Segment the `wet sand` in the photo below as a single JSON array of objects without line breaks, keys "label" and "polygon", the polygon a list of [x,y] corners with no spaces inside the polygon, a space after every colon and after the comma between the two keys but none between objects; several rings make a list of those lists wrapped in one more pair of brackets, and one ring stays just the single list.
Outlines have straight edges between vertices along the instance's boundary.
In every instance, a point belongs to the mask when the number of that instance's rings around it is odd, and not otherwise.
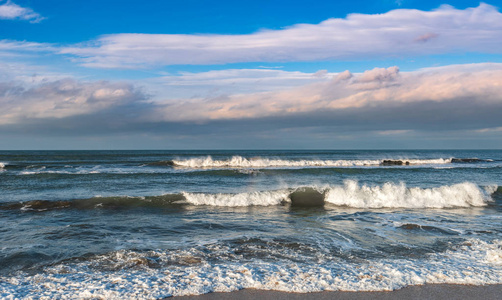
[{"label": "wet sand", "polygon": [[502,295],[502,284],[481,286],[463,285],[435,284],[429,284],[431,285],[413,286],[407,287],[399,290],[379,292],[345,292],[337,291],[331,292],[301,293],[295,293],[249,289],[226,293],[212,293],[196,296],[190,296],[174,297],[178,299],[203,300],[223,299],[222,300],[238,299],[243,300],[266,299],[276,300],[297,299],[310,299],[314,300],[331,299],[354,300],[367,299],[393,299],[397,300],[418,299],[501,299]]}]

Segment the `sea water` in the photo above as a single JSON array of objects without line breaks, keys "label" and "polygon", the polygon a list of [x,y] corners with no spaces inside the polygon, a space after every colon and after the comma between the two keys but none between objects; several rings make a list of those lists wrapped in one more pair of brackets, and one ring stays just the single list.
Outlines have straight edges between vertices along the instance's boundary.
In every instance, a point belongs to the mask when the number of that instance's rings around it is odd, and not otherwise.
[{"label": "sea water", "polygon": [[251,288],[297,292],[309,292],[329,290],[358,291],[381,291],[428,283],[485,284],[502,283],[502,151],[0,151],[0,298],[158,298]]}]

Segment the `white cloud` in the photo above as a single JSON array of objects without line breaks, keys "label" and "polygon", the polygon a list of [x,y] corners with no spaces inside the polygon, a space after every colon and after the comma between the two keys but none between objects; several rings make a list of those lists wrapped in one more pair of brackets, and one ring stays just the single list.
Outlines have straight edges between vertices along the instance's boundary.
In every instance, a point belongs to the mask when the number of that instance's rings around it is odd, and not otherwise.
[{"label": "white cloud", "polygon": [[0,19],[17,20],[15,19],[22,20],[26,20],[32,23],[37,23],[45,19],[41,15],[35,12],[29,8],[22,7],[16,4],[9,0],[7,0],[5,3],[0,5]]},{"label": "white cloud", "polygon": [[32,86],[34,85],[52,82],[63,79],[72,77],[71,75],[63,73],[59,73],[51,71],[48,67],[44,66],[36,65],[31,65],[25,62],[6,62],[0,61],[0,82],[14,82],[21,86],[26,87]]},{"label": "white cloud", "polygon": [[474,64],[472,65],[454,65],[446,67],[431,68],[410,72],[399,72],[398,67],[390,67],[386,69],[378,68],[358,74],[353,74],[347,71],[336,75],[332,75],[323,81],[277,91],[194,99],[166,103],[164,109],[160,103],[155,118],[166,121],[203,121],[227,119],[259,118],[274,116],[282,116],[321,111],[331,111],[391,105],[400,105],[409,103],[459,101],[472,98],[473,107],[482,103],[492,104],[497,103],[502,104],[502,64]]},{"label": "white cloud", "polygon": [[[189,135],[195,131],[210,132],[214,130],[272,131],[286,128],[337,127],[347,132],[356,130],[373,132],[381,136],[395,136],[422,130],[455,130],[463,128],[481,133],[497,132],[502,126],[502,64],[488,63],[429,68],[411,72],[400,72],[398,67],[378,68],[361,73],[342,72],[337,74],[323,73],[324,77],[314,76],[314,73],[287,72],[279,70],[227,70],[185,74],[160,78],[156,84],[168,89],[180,84],[186,88],[198,88],[205,84],[226,86],[232,78],[245,85],[260,78],[274,88],[269,91],[244,93],[240,90],[234,93],[202,95],[198,97],[171,99],[158,97],[154,100],[144,95],[151,94],[151,88],[139,90],[129,83],[113,82],[86,82],[74,79],[50,79],[31,82],[20,80],[16,82],[0,80],[0,125],[3,130],[18,128],[29,132],[50,128],[51,133],[55,130],[87,130],[101,134],[113,130],[182,132]],[[277,89],[275,80],[285,87]],[[164,86],[169,80],[173,85]]]},{"label": "white cloud", "polygon": [[383,131],[378,131],[376,132],[377,134],[386,136],[389,135],[399,135],[408,134],[412,132],[411,130],[387,130]]},{"label": "white cloud", "polygon": [[142,84],[159,96],[155,98],[181,98],[204,97],[215,95],[245,94],[278,90],[287,89],[293,86],[298,86],[305,85],[309,83],[324,81],[326,77],[332,75],[323,70],[314,73],[307,73],[296,71],[287,71],[271,69],[228,69],[224,70],[216,70],[198,73],[184,72],[174,75],[169,75],[151,79],[142,82]]},{"label": "white cloud", "polygon": [[32,57],[37,56],[43,53],[52,53],[58,50],[57,49],[56,46],[49,44],[32,42],[20,41],[4,40],[0,40],[0,58],[4,61],[12,62],[15,58],[23,62],[27,57]]},{"label": "white cloud", "polygon": [[473,132],[480,133],[485,133],[498,132],[502,132],[502,127],[496,127],[494,128],[485,128],[476,130]]},{"label": "white cloud", "polygon": [[230,35],[149,34],[116,34],[103,36],[92,42],[62,48],[60,53],[72,55],[79,59],[82,64],[89,67],[110,68],[139,68],[163,65],[190,64],[220,64],[242,62],[271,62],[362,59],[389,57],[409,57],[419,55],[464,52],[502,53],[502,14],[493,6],[482,3],[477,7],[461,10],[445,5],[433,11],[423,11],[412,9],[396,9],[383,14],[351,14],[344,18],[332,18],[318,24],[299,24],[280,30],[263,30],[252,34]]},{"label": "white cloud", "polygon": [[23,85],[11,82],[4,83],[0,83],[0,107],[2,107],[0,114],[0,125],[13,124],[21,124],[28,120],[58,119],[82,115],[87,115],[104,111],[110,108],[117,108],[132,102],[140,102],[145,98],[131,86],[124,83],[112,83],[104,81],[92,82],[80,82],[70,78],[47,82],[43,82],[27,88]]}]

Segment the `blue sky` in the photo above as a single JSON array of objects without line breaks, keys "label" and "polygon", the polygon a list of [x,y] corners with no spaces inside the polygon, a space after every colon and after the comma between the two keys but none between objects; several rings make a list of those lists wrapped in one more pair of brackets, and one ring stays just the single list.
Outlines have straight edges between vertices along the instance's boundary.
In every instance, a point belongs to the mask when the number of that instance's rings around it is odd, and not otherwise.
[{"label": "blue sky", "polygon": [[[397,1],[390,0],[370,1],[357,0],[347,1],[269,0],[215,1],[204,0],[162,1],[109,0],[105,1],[91,0],[82,1],[50,0],[39,1],[33,0],[17,0],[12,2],[22,7],[30,8],[46,19],[34,26],[24,22],[14,24],[4,23],[0,32],[3,38],[41,42],[62,43],[76,43],[92,39],[102,34],[125,33],[168,33],[191,34],[199,33],[234,34],[242,34],[251,33],[261,29],[279,29],[299,23],[315,24],[330,18],[343,18],[352,13],[371,14],[384,13],[397,8],[407,8],[423,10],[433,10],[444,4],[449,4],[459,9],[478,6],[480,2],[471,0],[450,2],[409,0]],[[496,2],[486,2],[497,6]]]},{"label": "blue sky", "polygon": [[502,15],[499,1],[390,1],[128,1],[2,0],[0,4],[0,149],[164,149],[309,148],[336,149],[359,148],[502,148]]}]

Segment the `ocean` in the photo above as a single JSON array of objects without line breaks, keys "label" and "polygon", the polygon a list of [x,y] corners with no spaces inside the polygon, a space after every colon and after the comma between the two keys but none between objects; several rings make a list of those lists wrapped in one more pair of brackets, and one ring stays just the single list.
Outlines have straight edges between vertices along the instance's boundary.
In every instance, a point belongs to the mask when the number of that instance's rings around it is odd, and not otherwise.
[{"label": "ocean", "polygon": [[149,299],[251,288],[305,293],[324,290],[365,291],[393,290],[412,285],[441,283],[481,285],[502,284],[502,151],[312,151],[0,151],[0,299],[39,298],[55,299],[96,298],[117,299],[132,298]]}]

